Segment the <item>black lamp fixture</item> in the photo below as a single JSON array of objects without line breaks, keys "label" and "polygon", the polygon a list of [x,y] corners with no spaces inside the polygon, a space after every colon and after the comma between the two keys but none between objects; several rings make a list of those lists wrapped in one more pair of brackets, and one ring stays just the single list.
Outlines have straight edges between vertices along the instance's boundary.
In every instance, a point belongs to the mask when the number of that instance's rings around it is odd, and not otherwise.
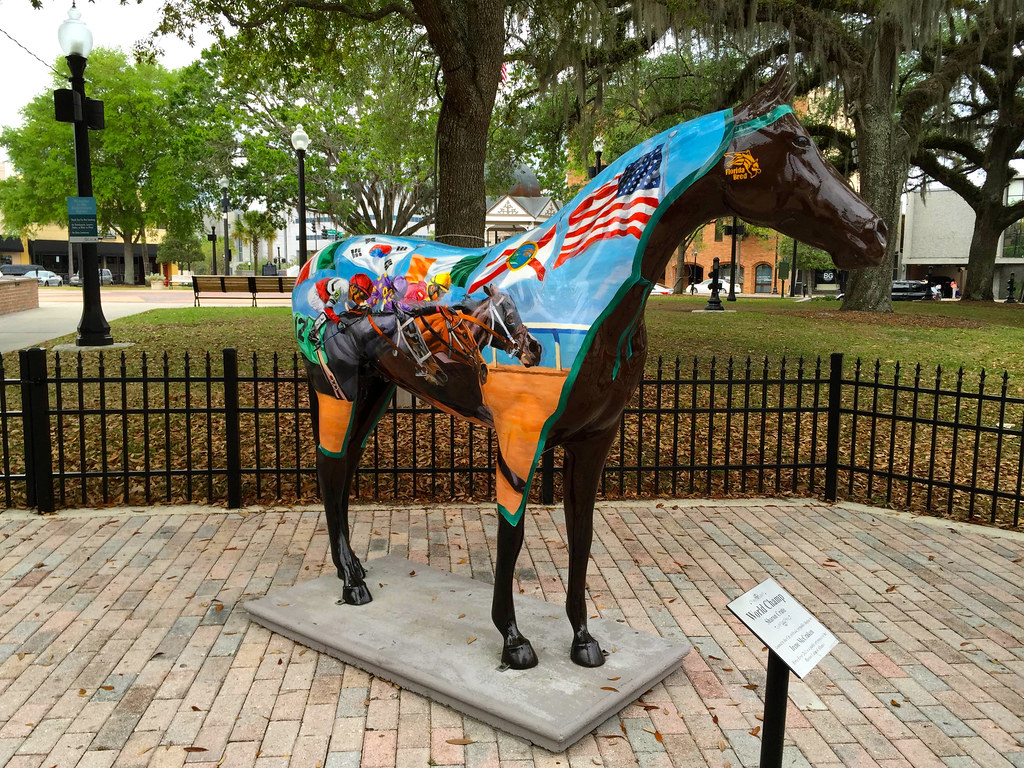
[{"label": "black lamp fixture", "polygon": [[230,261],[231,255],[229,235],[229,229],[228,216],[229,208],[228,187],[229,181],[227,176],[222,176],[219,181],[222,192],[222,210],[224,234],[224,275],[230,275]]},{"label": "black lamp fixture", "polygon": [[[211,226],[211,231],[207,236],[208,241],[211,242],[212,252],[212,263],[215,269],[216,268],[217,256],[216,250],[217,246],[216,245],[217,242],[216,225]],[[215,270],[212,274],[216,274]]]},{"label": "black lamp fixture", "polygon": [[603,169],[602,160],[601,160],[605,145],[603,137],[599,135],[594,138],[593,146],[595,157],[595,165],[588,168],[588,175],[590,179],[595,178]]},{"label": "black lamp fixture", "polygon": [[302,125],[298,124],[296,129],[291,136],[291,142],[298,159],[298,207],[299,229],[299,266],[304,266],[307,260],[306,214],[305,195],[305,178],[304,161],[306,150],[309,145],[309,138]]},{"label": "black lamp fixture", "polygon": [[[104,129],[103,102],[86,97],[84,75],[87,59],[92,47],[92,34],[81,19],[81,15],[73,3],[67,18],[58,28],[58,38],[69,68],[71,89],[60,89],[54,92],[56,120],[73,123],[77,194],[78,198],[92,198],[93,194],[88,131]],[[99,264],[96,241],[80,243],[79,263],[83,290],[83,312],[77,331],[76,346],[106,346],[114,343],[101,306]]]}]

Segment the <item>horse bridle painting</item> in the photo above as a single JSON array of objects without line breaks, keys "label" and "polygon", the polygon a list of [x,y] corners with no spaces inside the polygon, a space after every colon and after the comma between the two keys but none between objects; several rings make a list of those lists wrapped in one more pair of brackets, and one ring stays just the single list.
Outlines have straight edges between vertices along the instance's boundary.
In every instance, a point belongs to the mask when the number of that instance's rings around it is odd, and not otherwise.
[{"label": "horse bridle painting", "polygon": [[334,242],[314,256],[301,271],[292,296],[296,331],[316,400],[317,474],[324,502],[332,553],[346,603],[356,606],[371,601],[363,567],[349,545],[348,495],[365,443],[397,384],[446,411],[496,430],[498,447],[496,482],[499,518],[492,619],[502,636],[501,662],[519,670],[536,665],[537,654],[517,626],[513,601],[513,569],[523,542],[523,514],[539,453],[556,445],[564,446],[564,504],[570,564],[566,611],[574,633],[569,655],[586,668],[602,665],[605,655],[587,628],[585,589],[595,499],[603,467],[624,409],[641,377],[647,353],[643,313],[649,292],[683,238],[709,220],[728,215],[773,228],[830,253],[841,269],[880,264],[886,245],[885,225],[823,158],[783,98],[781,73],[742,106],[699,117],[655,136],[612,162],[566,206],[536,229],[487,249],[459,249],[428,241],[379,236]]}]

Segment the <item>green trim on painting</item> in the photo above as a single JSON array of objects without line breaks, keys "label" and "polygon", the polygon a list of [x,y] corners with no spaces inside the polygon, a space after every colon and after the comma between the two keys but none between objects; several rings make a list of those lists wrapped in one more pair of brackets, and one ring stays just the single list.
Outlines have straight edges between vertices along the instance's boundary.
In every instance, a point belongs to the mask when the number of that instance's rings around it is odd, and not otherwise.
[{"label": "green trim on painting", "polygon": [[318,450],[326,456],[333,458],[342,458],[344,455],[344,449],[340,452],[335,452],[325,449],[322,445],[318,445]]},{"label": "green trim on painting", "polygon": [[776,107],[768,113],[737,126],[734,132],[734,138],[740,138],[755,132],[778,120],[785,115],[794,113],[793,108],[788,105],[784,104]]},{"label": "green trim on painting", "polygon": [[553,414],[547,419],[541,432],[530,473],[527,478],[520,505],[513,513],[498,504],[498,510],[510,524],[516,525],[523,516],[539,459],[551,428],[565,411],[569,397],[584,360],[601,326],[617,307],[627,293],[643,279],[640,270],[643,254],[650,237],[664,213],[693,183],[707,173],[722,157],[734,137],[735,129],[733,110],[729,109],[726,114],[723,136],[718,149],[701,167],[686,177],[670,191],[646,225],[634,254],[632,275],[618,290],[612,300],[595,321],[586,335],[563,387],[558,406]]}]

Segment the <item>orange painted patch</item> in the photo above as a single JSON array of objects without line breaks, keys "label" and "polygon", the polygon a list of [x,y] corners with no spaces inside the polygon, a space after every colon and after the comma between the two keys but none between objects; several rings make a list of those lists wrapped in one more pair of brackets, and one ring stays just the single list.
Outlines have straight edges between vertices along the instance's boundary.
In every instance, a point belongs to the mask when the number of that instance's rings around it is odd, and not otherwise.
[{"label": "orange painted patch", "polygon": [[335,454],[341,453],[345,442],[345,438],[350,426],[353,409],[353,402],[337,399],[331,395],[317,393],[319,408],[319,436],[320,446],[325,450]]},{"label": "orange painted patch", "polygon": [[[509,468],[519,477],[526,479],[531,472],[544,423],[556,411],[569,371],[511,366],[489,367],[487,380],[483,387],[483,400],[494,415],[495,427],[501,454]],[[497,500],[509,513],[517,510],[522,500],[522,494],[514,490],[498,470],[497,475]]]}]

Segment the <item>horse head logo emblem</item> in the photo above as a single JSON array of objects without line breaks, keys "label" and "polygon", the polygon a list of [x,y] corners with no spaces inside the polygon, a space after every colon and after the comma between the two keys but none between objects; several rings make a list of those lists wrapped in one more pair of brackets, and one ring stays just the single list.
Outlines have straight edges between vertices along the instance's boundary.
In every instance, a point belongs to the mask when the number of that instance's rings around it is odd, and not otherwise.
[{"label": "horse head logo emblem", "polygon": [[725,174],[733,180],[737,180],[750,179],[758,175],[761,171],[758,160],[753,155],[749,149],[737,152],[729,153],[725,153]]}]

